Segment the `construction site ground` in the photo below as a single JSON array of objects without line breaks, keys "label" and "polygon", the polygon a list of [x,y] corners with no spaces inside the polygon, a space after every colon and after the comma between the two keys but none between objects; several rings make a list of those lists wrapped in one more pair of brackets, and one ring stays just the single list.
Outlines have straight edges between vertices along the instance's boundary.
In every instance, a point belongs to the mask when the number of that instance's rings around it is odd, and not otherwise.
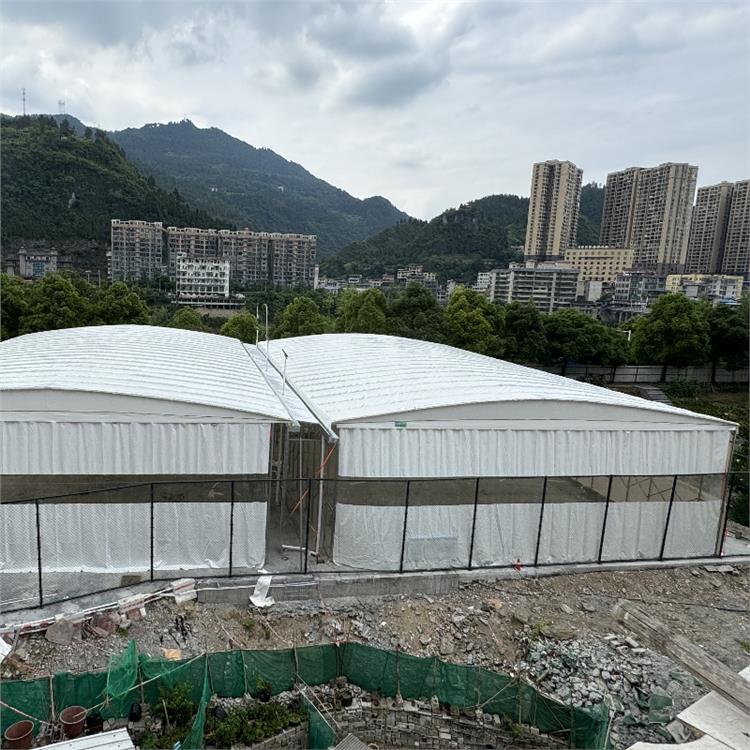
[{"label": "construction site ground", "polygon": [[[351,640],[458,663],[479,665],[508,674],[525,676],[545,693],[585,706],[605,701],[612,705],[614,747],[625,747],[639,739],[661,742],[675,741],[673,717],[707,691],[679,665],[630,637],[611,617],[612,606],[621,598],[641,603],[674,632],[691,640],[736,672],[750,664],[750,567],[724,566],[584,573],[548,577],[462,583],[458,590],[443,596],[395,596],[374,598],[279,602],[265,609],[191,602],[179,605],[166,598],[148,605],[145,619],[130,622],[106,636],[101,630],[76,632],[68,643],[53,643],[42,633],[20,637],[13,658],[2,665],[2,678],[31,678],[61,671],[83,672],[106,668],[109,656],[121,651],[131,637],[137,641],[139,650],[153,656],[178,655],[185,657],[228,648],[267,649]],[[175,626],[175,617],[182,615],[189,628]]]}]

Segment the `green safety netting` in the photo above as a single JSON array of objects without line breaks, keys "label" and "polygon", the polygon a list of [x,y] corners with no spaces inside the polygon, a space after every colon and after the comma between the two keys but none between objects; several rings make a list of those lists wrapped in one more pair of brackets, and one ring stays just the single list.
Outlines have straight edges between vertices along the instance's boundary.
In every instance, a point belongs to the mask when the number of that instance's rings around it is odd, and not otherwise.
[{"label": "green safety netting", "polygon": [[304,696],[303,702],[307,709],[308,715],[308,747],[311,750],[326,750],[336,745],[338,740],[336,733],[329,723],[315,706]]},{"label": "green safety netting", "polygon": [[[126,716],[132,703],[143,701],[153,706],[160,700],[160,690],[185,683],[191,686],[191,698],[199,707],[190,732],[182,744],[185,750],[202,748],[206,709],[212,695],[235,698],[247,693],[255,695],[268,683],[274,695],[300,685],[322,685],[341,675],[367,691],[390,697],[400,694],[404,699],[429,699],[435,696],[442,703],[463,708],[480,707],[484,713],[497,714],[567,740],[570,747],[600,750],[607,747],[608,711],[603,705],[587,710],[574,708],[542,695],[525,682],[479,668],[447,663],[437,658],[422,658],[356,643],[331,644],[276,650],[220,652],[179,661],[156,659],[137,653],[136,642],[131,642],[123,653],[110,659],[108,671],[79,674],[61,673],[53,677],[26,681],[1,681],[0,686],[0,728],[3,732],[12,722],[31,717],[37,723],[55,719],[53,714],[72,704],[101,711],[104,717]],[[315,707],[307,701],[311,748],[323,748],[335,743],[335,731]]]}]

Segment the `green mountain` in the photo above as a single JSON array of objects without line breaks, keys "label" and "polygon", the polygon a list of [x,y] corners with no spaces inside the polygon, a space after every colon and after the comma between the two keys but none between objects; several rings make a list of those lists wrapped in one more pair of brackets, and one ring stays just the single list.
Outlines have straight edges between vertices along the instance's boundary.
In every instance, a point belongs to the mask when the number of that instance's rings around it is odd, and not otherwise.
[{"label": "green mountain", "polygon": [[437,272],[441,279],[452,278],[467,280],[481,270],[506,264],[519,256],[516,247],[523,244],[528,203],[528,199],[510,195],[494,195],[479,199],[446,211],[428,222],[407,220],[364,241],[353,243],[337,254],[321,263],[321,274],[336,276],[361,273],[367,276],[377,276],[409,263],[421,263],[427,270]]},{"label": "green mountain", "polygon": [[362,240],[408,217],[381,196],[360,200],[314,176],[300,165],[285,159],[269,149],[254,147],[216,128],[199,128],[187,119],[178,123],[152,124],[110,133],[112,137],[141,169],[153,175],[160,184],[169,188],[175,187],[194,205],[214,214],[224,216],[238,225],[261,231],[297,232],[318,235],[318,257],[327,256],[356,240]]},{"label": "green mountain", "polygon": [[111,218],[163,221],[166,225],[215,226],[219,222],[204,211],[192,209],[176,191],[168,193],[158,187],[152,178],[144,176],[126,159],[122,150],[101,131],[92,131],[90,137],[80,137],[64,121],[59,128],[53,118],[43,116],[27,117],[3,117],[0,122],[2,145],[2,240],[10,242],[39,239],[51,241],[92,240],[101,243],[100,263],[106,267],[104,244],[109,241]]},{"label": "green mountain", "polygon": [[[469,202],[456,209],[449,209],[427,223],[410,218],[363,241],[353,243],[321,263],[321,274],[336,277],[355,274],[375,277],[412,263],[421,263],[427,271],[435,271],[441,280],[449,278],[472,282],[479,271],[505,265],[519,257],[518,249],[524,243],[529,199],[511,195],[493,195]],[[597,244],[603,200],[603,188],[592,183],[582,187],[581,206],[577,238],[579,244]]]}]

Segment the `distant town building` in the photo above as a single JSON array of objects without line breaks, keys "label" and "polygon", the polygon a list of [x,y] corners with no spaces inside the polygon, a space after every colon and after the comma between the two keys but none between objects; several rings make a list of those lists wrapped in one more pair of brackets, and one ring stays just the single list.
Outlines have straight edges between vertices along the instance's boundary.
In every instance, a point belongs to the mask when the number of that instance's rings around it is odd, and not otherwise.
[{"label": "distant town building", "polygon": [[628,247],[634,249],[633,268],[662,274],[679,272],[683,269],[687,254],[691,214],[696,185],[698,168],[685,163],[667,163],[651,168],[634,167],[609,174],[606,182],[600,241],[601,245]]},{"label": "distant town building", "polygon": [[576,295],[577,303],[583,302],[587,303],[594,302],[598,302],[603,296],[605,287],[605,283],[601,280],[584,279],[579,274],[576,290]]},{"label": "distant town building", "polygon": [[314,286],[317,270],[316,261],[316,237],[312,235],[255,232],[248,229],[236,231],[211,229],[170,227],[165,230],[160,223],[138,222],[123,222],[113,219],[110,276],[113,280],[150,278],[163,274],[176,281],[178,257],[183,253],[187,260],[196,261],[229,262],[231,282],[239,286],[269,283],[278,286]]},{"label": "distant town building", "polygon": [[719,272],[722,264],[730,209],[734,184],[730,182],[722,182],[715,185],[700,188],[697,192],[696,203],[693,209],[685,268],[685,273],[715,274]]},{"label": "distant town building", "polygon": [[615,280],[613,302],[617,305],[628,305],[638,307],[644,311],[660,296],[666,292],[666,276],[639,271],[626,271],[617,275]]},{"label": "distant town building", "polygon": [[108,254],[108,272],[110,280],[137,281],[154,278],[168,273],[169,261],[167,251],[166,231],[161,222],[148,222],[136,220],[122,221],[114,218],[111,223],[111,248]]},{"label": "distant town building", "polygon": [[743,276],[746,280],[750,280],[750,179],[734,183],[725,240],[721,269],[722,274],[739,275]]},{"label": "distant town building", "polygon": [[533,166],[524,254],[527,260],[552,260],[559,259],[567,248],[575,247],[579,212],[581,187],[583,171],[570,161],[549,160],[544,162],[537,163]]},{"label": "distant town building", "polygon": [[54,250],[33,250],[19,249],[17,256],[18,275],[23,278],[32,279],[38,279],[48,274],[57,272],[58,268],[58,252]]},{"label": "distant town building", "polygon": [[401,284],[418,283],[423,285],[434,291],[437,287],[437,275],[433,272],[425,272],[422,265],[416,264],[409,264],[408,266],[397,270],[396,275],[397,282]]},{"label": "distant town building", "polygon": [[613,283],[617,275],[632,267],[634,254],[632,248],[622,247],[588,246],[580,246],[573,248],[568,248],[565,252],[565,262],[580,271],[580,279],[584,281],[602,281],[608,283]]},{"label": "distant town building", "polygon": [[201,305],[224,301],[229,302],[230,293],[229,284],[230,266],[228,261],[204,260],[195,260],[188,257],[187,253],[182,252],[177,255],[176,264],[176,287],[175,298],[180,304]]},{"label": "distant town building", "polygon": [[682,293],[689,297],[696,299],[706,299],[714,303],[738,303],[741,297],[743,288],[743,276],[707,274],[674,274],[666,276],[665,288],[668,293]]},{"label": "distant town building", "polygon": [[579,271],[564,262],[541,262],[527,261],[523,263],[511,263],[507,269],[492,270],[489,297],[491,301],[499,303],[509,303],[514,300],[524,303],[532,302],[541,312],[550,313],[557,309],[572,306],[576,299]]}]

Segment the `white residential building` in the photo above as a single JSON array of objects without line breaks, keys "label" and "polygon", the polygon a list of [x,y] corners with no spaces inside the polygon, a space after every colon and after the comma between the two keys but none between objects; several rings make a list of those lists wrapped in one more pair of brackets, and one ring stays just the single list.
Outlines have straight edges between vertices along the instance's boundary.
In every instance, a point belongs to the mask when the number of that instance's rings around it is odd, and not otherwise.
[{"label": "white residential building", "polygon": [[191,260],[186,253],[178,253],[176,261],[176,299],[180,304],[198,305],[229,300],[229,282],[230,266],[228,261],[204,260]]}]

